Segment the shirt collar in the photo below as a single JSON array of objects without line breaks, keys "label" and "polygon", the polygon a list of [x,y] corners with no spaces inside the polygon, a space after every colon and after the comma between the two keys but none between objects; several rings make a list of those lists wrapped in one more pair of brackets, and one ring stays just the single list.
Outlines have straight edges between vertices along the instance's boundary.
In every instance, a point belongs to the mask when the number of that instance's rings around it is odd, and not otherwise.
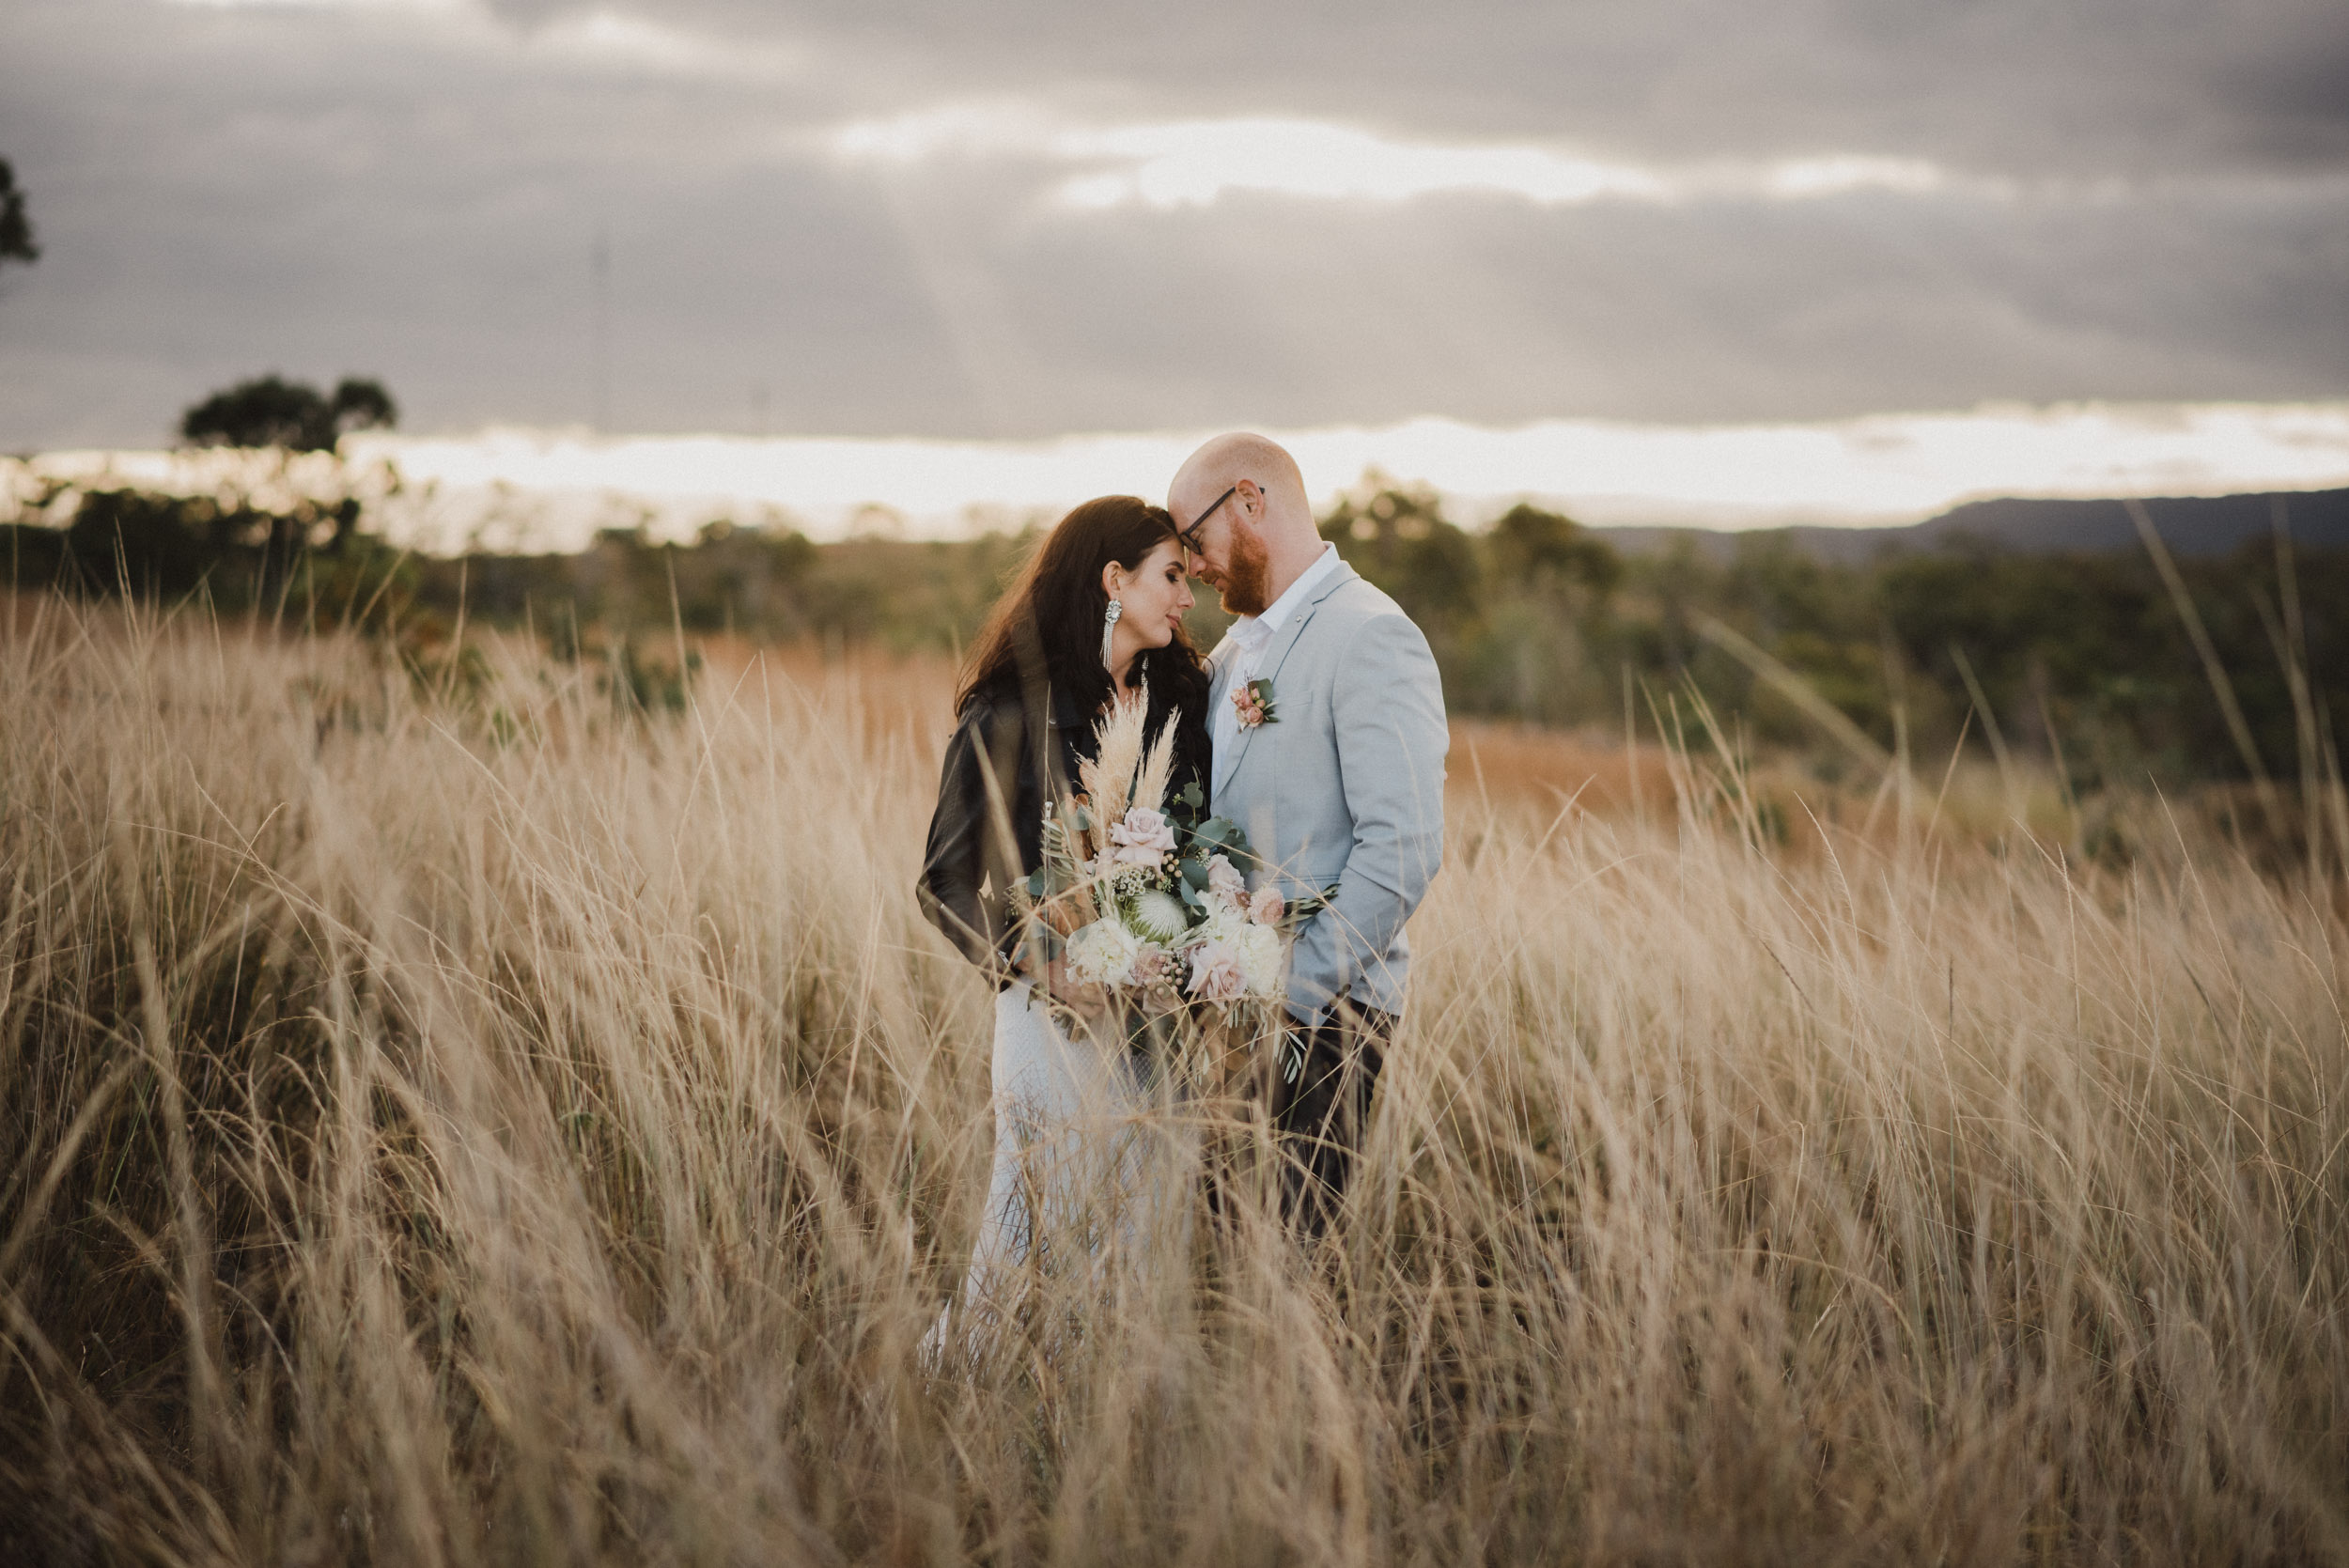
[{"label": "shirt collar", "polygon": [[1231,632],[1245,643],[1258,647],[1270,641],[1340,564],[1335,545],[1325,540],[1322,551],[1271,605],[1257,616],[1242,616],[1235,622]]}]

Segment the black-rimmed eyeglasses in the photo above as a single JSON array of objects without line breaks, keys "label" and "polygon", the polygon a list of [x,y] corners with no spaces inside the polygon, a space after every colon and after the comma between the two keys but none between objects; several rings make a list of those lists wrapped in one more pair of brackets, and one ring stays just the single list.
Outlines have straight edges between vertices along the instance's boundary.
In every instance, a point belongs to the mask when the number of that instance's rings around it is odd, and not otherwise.
[{"label": "black-rimmed eyeglasses", "polygon": [[1190,525],[1177,530],[1178,538],[1188,552],[1204,556],[1201,539],[1204,528],[1209,518],[1227,501],[1237,493],[1237,487],[1236,483],[1199,513]]}]

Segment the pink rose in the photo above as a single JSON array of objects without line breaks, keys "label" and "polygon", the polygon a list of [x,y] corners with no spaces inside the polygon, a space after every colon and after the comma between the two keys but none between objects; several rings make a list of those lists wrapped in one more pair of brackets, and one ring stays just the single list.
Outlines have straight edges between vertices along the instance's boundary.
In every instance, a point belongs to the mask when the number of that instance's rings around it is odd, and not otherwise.
[{"label": "pink rose", "polygon": [[1231,941],[1206,941],[1191,951],[1191,974],[1188,989],[1194,997],[1210,1001],[1228,1001],[1237,1000],[1247,992],[1247,980],[1238,947]]},{"label": "pink rose", "polygon": [[1250,916],[1254,923],[1264,925],[1276,925],[1281,920],[1284,911],[1284,901],[1274,887],[1268,884],[1259,890],[1250,898],[1248,906]]},{"label": "pink rose", "polygon": [[1150,808],[1135,807],[1128,811],[1121,821],[1112,826],[1108,834],[1113,848],[1112,859],[1116,862],[1156,868],[1161,864],[1163,856],[1174,850],[1175,841],[1171,828],[1162,813]]},{"label": "pink rose", "polygon": [[1218,901],[1233,908],[1239,908],[1246,903],[1248,893],[1244,877],[1223,855],[1210,855],[1207,864],[1208,893]]}]

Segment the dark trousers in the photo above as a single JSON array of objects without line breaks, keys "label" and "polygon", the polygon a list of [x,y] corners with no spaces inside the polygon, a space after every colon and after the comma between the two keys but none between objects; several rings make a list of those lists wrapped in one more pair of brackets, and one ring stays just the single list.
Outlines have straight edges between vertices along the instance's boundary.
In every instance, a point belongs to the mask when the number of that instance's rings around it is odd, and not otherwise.
[{"label": "dark trousers", "polygon": [[1302,1045],[1302,1065],[1291,1076],[1294,1056],[1281,1063],[1272,1088],[1271,1120],[1281,1162],[1281,1202],[1285,1221],[1314,1238],[1324,1234],[1346,1193],[1368,1131],[1376,1082],[1396,1023],[1395,1015],[1340,1001],[1327,1021],[1311,1028],[1297,1024],[1291,1048]]}]

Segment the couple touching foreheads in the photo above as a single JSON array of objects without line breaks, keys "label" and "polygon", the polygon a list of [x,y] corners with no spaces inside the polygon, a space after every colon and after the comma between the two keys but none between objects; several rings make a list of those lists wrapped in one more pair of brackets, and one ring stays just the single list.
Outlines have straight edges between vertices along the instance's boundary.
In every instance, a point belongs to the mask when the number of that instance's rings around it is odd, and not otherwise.
[{"label": "couple touching foreheads", "polygon": [[[1136,1045],[1066,1024],[1097,1007],[1058,963],[1034,963],[1009,890],[1041,863],[1044,815],[1093,753],[1097,721],[1118,701],[1146,692],[1148,733],[1174,726],[1174,797],[1194,783],[1213,812],[1244,829],[1253,854],[1248,879],[1291,897],[1334,892],[1297,931],[1285,984],[1289,1032],[1266,1109],[1281,1157],[1283,1213],[1306,1234],[1323,1234],[1348,1187],[1408,980],[1405,925],[1439,865],[1447,728],[1438,671],[1423,634],[1388,596],[1356,574],[1318,535],[1299,467],[1283,448],[1257,435],[1229,434],[1206,442],[1176,473],[1163,508],[1122,495],[1080,505],[1052,529],[991,614],[965,663],[919,891],[926,914],[998,984],[992,1064],[996,1162],[967,1295],[992,1291],[1000,1270],[1024,1264],[1058,1223],[1111,1193],[1135,1217],[1188,1203],[1162,1161],[1185,1157],[1180,1118],[1149,1117],[1168,1089]],[[1204,659],[1182,629],[1194,571],[1238,619]]]}]

